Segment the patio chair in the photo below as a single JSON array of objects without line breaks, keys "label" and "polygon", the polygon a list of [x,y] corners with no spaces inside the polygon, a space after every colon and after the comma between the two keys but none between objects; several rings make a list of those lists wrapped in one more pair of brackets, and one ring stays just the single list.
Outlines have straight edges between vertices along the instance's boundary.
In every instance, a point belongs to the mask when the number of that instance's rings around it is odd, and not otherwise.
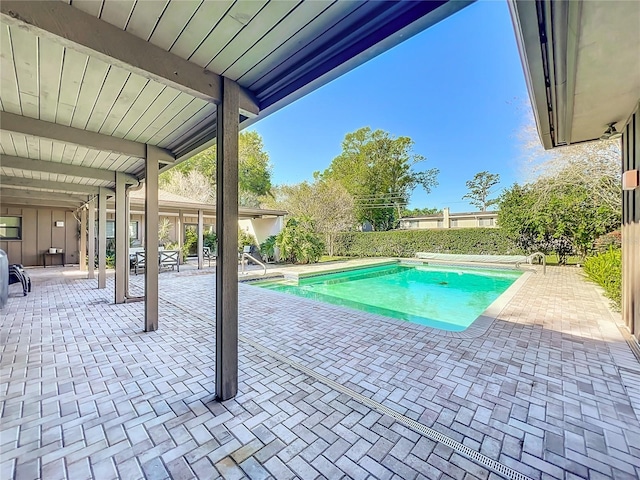
[{"label": "patio chair", "polygon": [[146,252],[142,251],[139,251],[135,253],[135,264],[134,268],[135,272],[135,275],[137,275],[139,270],[145,270]]},{"label": "patio chair", "polygon": [[160,269],[165,268],[171,268],[172,270],[176,267],[179,273],[179,250],[164,250],[159,253],[159,265]]},{"label": "patio chair", "polygon": [[27,292],[31,292],[31,281],[29,276],[21,264],[13,264],[9,266],[9,284],[21,283],[23,288],[23,296],[27,296]]},{"label": "patio chair", "polygon": [[204,259],[208,260],[209,266],[210,268],[211,264],[211,260],[216,260],[216,256],[214,252],[211,252],[211,251],[210,247],[203,247],[203,259]]}]

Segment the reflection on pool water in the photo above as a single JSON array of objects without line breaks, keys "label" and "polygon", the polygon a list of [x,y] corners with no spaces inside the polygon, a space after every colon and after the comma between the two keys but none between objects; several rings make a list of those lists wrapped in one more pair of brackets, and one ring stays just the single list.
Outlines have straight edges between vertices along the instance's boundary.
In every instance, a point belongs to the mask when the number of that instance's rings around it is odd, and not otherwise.
[{"label": "reflection on pool water", "polygon": [[402,264],[386,265],[363,268],[302,278],[298,281],[282,279],[252,283],[263,288],[287,293],[328,303],[345,306],[448,331],[463,331],[523,273],[515,270]]}]

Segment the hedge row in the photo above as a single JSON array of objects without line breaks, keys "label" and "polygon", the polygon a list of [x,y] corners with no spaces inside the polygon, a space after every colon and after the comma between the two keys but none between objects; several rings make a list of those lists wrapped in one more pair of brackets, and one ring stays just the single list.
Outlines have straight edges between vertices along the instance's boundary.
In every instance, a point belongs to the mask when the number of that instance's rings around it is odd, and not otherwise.
[{"label": "hedge row", "polygon": [[515,246],[514,242],[507,238],[501,229],[493,228],[470,228],[468,229],[434,230],[402,230],[379,232],[346,232],[338,234],[335,240],[334,255],[339,256],[366,257],[414,257],[416,252],[450,253],[457,254],[495,254],[502,255],[522,253],[521,249]]}]

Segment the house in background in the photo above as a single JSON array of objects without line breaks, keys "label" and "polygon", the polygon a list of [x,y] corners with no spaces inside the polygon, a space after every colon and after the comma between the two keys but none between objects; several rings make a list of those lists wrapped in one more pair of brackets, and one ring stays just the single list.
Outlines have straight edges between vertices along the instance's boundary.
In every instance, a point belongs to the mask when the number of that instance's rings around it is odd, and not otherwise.
[{"label": "house in background", "polygon": [[459,213],[451,213],[449,207],[443,209],[442,213],[417,217],[409,217],[400,219],[399,229],[438,229],[461,228],[492,228],[497,227],[498,212],[494,211]]},{"label": "house in background", "polygon": [[[63,251],[59,258],[47,258],[47,264],[61,261],[65,264],[79,264],[80,220],[74,211],[76,207],[58,208],[45,207],[47,200],[43,198],[41,206],[35,199],[30,206],[20,205],[13,206],[3,201],[0,210],[0,248],[6,252],[10,264],[19,263],[28,266],[43,265],[44,255],[52,247]],[[182,245],[187,227],[198,231],[200,214],[202,218],[201,232],[215,232],[216,206],[197,202],[165,191],[158,191],[159,222],[168,219],[171,224],[168,234],[168,240]],[[253,236],[258,244],[262,242],[269,236],[279,233],[283,226],[283,218],[286,212],[277,210],[267,210],[239,207],[238,212],[238,224],[240,228]],[[144,213],[144,189],[130,193],[130,210],[129,237],[144,245],[145,218]],[[107,202],[107,215],[106,232],[108,241],[115,238],[115,203],[112,199]]]}]

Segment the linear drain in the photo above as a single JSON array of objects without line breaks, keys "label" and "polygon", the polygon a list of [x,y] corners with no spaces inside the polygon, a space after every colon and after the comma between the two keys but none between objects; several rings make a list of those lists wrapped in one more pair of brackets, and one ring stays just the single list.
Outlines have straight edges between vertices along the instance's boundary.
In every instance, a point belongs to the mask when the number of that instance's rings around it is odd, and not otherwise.
[{"label": "linear drain", "polygon": [[496,473],[512,480],[532,480],[531,478],[466,446],[439,432],[375,401],[326,377],[303,365],[293,361],[282,355],[258,343],[239,334],[240,340],[269,355],[318,380],[333,389],[349,396],[358,402],[372,409],[391,417],[415,431],[435,441],[446,445],[458,453]]},{"label": "linear drain", "polygon": [[[346,394],[356,401],[374,410],[391,417],[415,431],[434,441],[444,444],[460,454],[493,472],[511,480],[533,480],[533,479],[495,460],[490,458],[447,436],[367,397],[335,381],[260,344],[240,334],[238,339],[250,345],[256,349],[300,371],[339,392]],[[162,300],[178,308],[191,315],[210,322],[212,320],[188,310],[170,301],[163,299]]]}]

